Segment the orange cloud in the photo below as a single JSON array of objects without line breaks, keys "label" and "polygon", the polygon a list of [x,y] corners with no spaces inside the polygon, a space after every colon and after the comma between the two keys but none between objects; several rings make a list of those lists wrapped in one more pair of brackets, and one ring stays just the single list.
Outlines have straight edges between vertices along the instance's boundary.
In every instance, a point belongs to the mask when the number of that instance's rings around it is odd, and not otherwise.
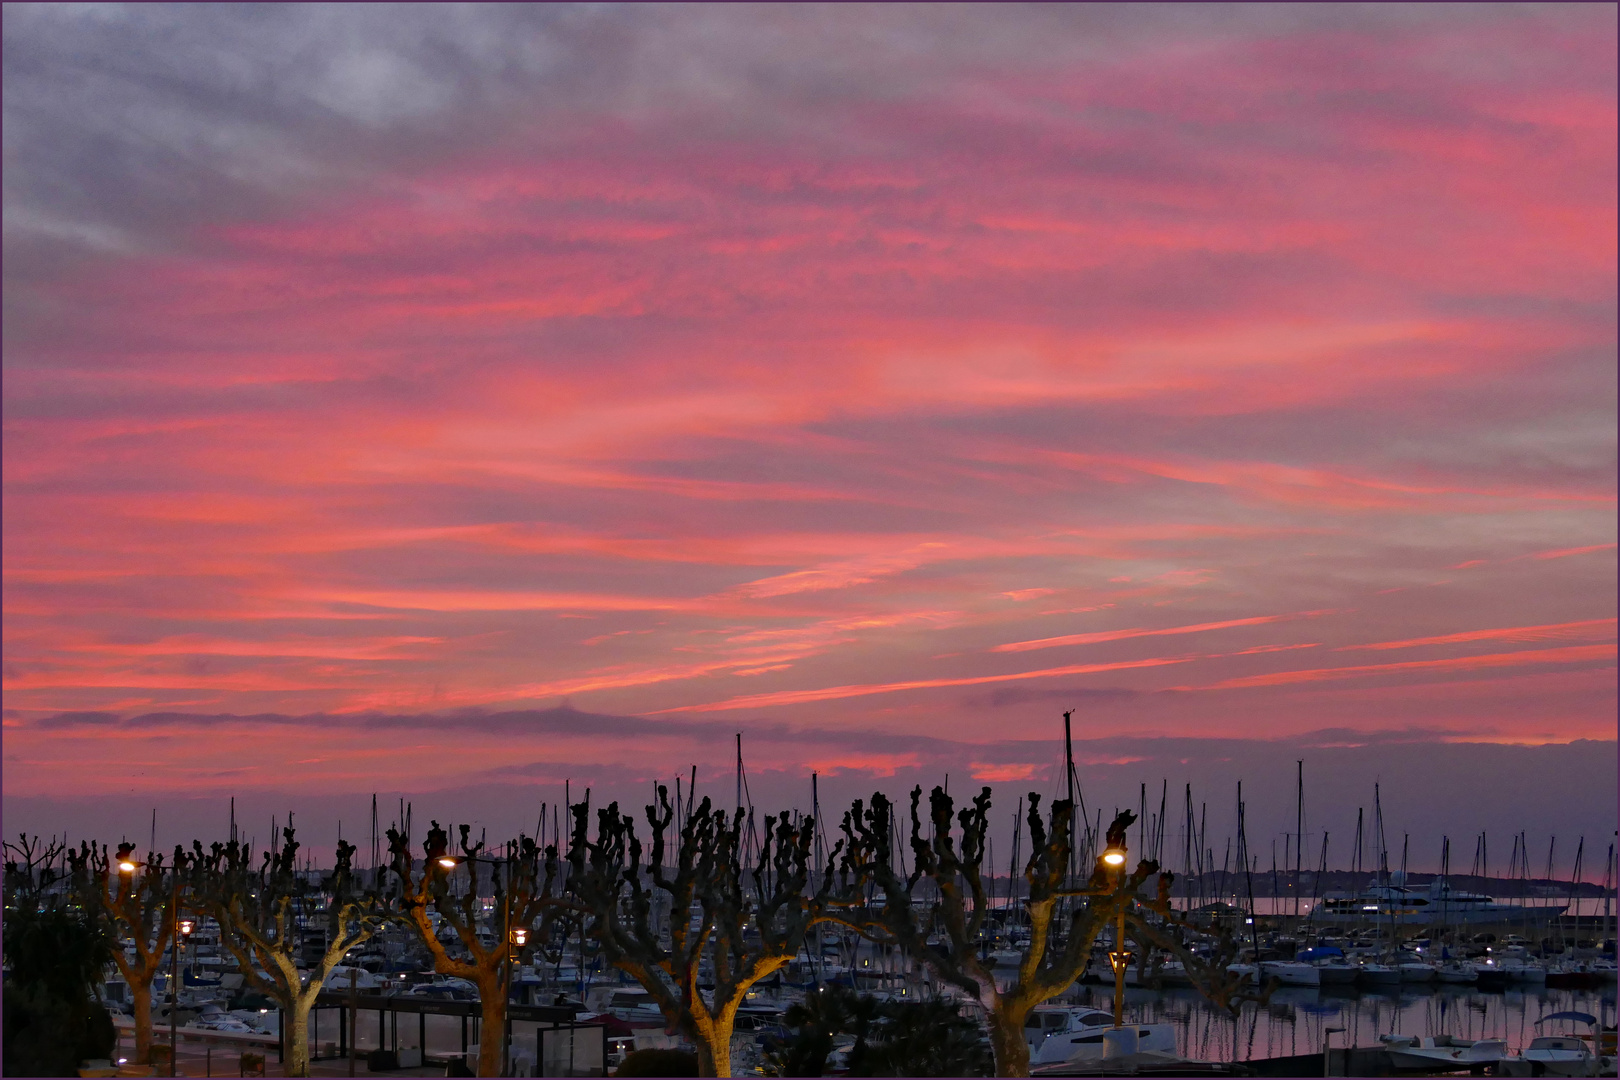
[{"label": "orange cloud", "polygon": [[1616,542],[1603,544],[1552,550],[1535,553],[1526,557],[1540,560],[1554,559],[1617,548]]},{"label": "orange cloud", "polygon": [[1282,672],[1235,678],[1202,687],[1177,687],[1178,690],[1215,690],[1279,685],[1413,671],[1456,671],[1550,663],[1571,663],[1615,659],[1618,646],[1607,644],[1453,658]]},{"label": "orange cloud", "polygon": [[1097,664],[1075,665],[1009,674],[945,679],[921,680],[880,684],[849,685],[799,691],[785,691],[734,698],[720,702],[653,710],[650,714],[713,711],[795,704],[917,689],[978,685],[1018,680],[1162,666],[1211,658],[1211,653]]},{"label": "orange cloud", "polygon": [[990,652],[1019,652],[1061,646],[1094,643],[1140,637],[1174,635],[1244,626],[1265,624],[1304,618],[1311,618],[1334,613],[1332,608],[1271,616],[1253,617],[1156,629],[1135,628],[1131,629],[1085,633],[1002,644],[991,648]]},{"label": "orange cloud", "polygon": [[1030,780],[1035,778],[1037,771],[1043,771],[1045,767],[1032,764],[1001,764],[973,762],[969,765],[973,779],[989,782],[1005,782]]},{"label": "orange cloud", "polygon": [[1613,630],[1617,620],[1612,618],[1587,620],[1566,623],[1476,630],[1436,636],[1340,647],[1337,651],[1384,650],[1485,640],[1518,641],[1530,641],[1574,637],[1593,637]]}]

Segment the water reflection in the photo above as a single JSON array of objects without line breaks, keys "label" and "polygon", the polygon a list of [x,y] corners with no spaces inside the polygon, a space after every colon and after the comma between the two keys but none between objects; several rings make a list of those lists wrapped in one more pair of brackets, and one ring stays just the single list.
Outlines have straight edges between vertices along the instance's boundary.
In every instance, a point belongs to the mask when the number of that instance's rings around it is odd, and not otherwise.
[{"label": "water reflection", "polygon": [[[1346,1033],[1333,1035],[1333,1046],[1374,1046],[1383,1034],[1433,1035],[1443,1033],[1475,1039],[1504,1038],[1512,1049],[1524,1048],[1538,1032],[1534,1022],[1544,1015],[1570,1009],[1590,1013],[1609,1026],[1616,1022],[1616,990],[1612,984],[1599,990],[1529,988],[1490,993],[1468,986],[1411,984],[1380,991],[1360,991],[1353,988],[1280,988],[1265,1006],[1247,1004],[1236,1019],[1213,1008],[1193,990],[1126,989],[1126,1022],[1176,1024],[1179,1053],[1200,1060],[1237,1061],[1320,1052],[1325,1028],[1343,1028]],[[1080,986],[1077,1003],[1111,1012],[1113,991],[1107,986]]]}]

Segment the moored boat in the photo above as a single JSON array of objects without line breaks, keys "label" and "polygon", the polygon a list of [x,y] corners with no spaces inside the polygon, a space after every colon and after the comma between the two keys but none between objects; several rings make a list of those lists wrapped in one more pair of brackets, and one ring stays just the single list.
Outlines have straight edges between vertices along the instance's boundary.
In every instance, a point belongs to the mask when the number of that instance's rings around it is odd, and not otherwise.
[{"label": "moored boat", "polygon": [[1503,1039],[1474,1040],[1442,1034],[1434,1036],[1384,1035],[1381,1039],[1393,1065],[1401,1069],[1473,1069],[1494,1064],[1507,1055],[1507,1045]]},{"label": "moored boat", "polygon": [[1037,1006],[1025,1022],[1025,1039],[1030,1047],[1030,1066],[1099,1059],[1104,1056],[1106,1035],[1110,1032],[1131,1032],[1131,1052],[1155,1052],[1174,1055],[1176,1051],[1175,1029],[1173,1024],[1126,1024],[1123,1029],[1115,1029],[1112,1014],[1089,1008],[1062,1006]]}]

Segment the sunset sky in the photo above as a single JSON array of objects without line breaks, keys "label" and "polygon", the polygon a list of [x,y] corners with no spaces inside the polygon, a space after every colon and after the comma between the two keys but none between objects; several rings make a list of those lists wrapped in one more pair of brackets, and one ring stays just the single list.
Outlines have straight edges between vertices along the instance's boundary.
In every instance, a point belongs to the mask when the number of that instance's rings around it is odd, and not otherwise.
[{"label": "sunset sky", "polygon": [[1510,829],[1608,844],[1616,822],[1616,8],[1612,6],[433,7],[4,6],[4,779],[6,827],[143,832],[152,805],[172,830],[213,828],[224,801],[354,820],[369,792],[404,793],[512,829],[572,782],[639,796],[696,763],[704,790],[730,798],[734,732],[742,732],[756,801],[804,804],[813,770],[840,796],[938,782],[995,784],[998,804],[1059,785],[1062,711],[1075,709],[1076,756],[1098,806],[1185,784],[1226,813],[1236,778],[1292,829],[1295,759],[1313,780],[1313,823],[1342,844],[1376,780],[1427,858],[1442,827],[1465,853],[1486,827],[1505,870]]}]

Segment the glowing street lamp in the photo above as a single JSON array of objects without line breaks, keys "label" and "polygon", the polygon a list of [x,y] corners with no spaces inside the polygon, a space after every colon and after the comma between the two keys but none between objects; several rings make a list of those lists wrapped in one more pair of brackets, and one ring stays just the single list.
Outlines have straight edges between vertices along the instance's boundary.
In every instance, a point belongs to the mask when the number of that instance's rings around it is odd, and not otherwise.
[{"label": "glowing street lamp", "polygon": [[[1123,901],[1119,908],[1115,936],[1115,949],[1108,954],[1115,978],[1114,1013],[1114,1025],[1116,1029],[1123,1027],[1123,1008],[1125,975],[1130,956],[1125,946],[1125,905]],[[1123,884],[1127,859],[1126,846],[1122,843],[1107,848],[1101,856],[1101,861],[1115,872],[1117,882]]]},{"label": "glowing street lamp", "polygon": [[174,903],[177,933],[171,945],[170,1004],[171,1037],[169,1058],[170,1076],[177,1076],[177,1035],[179,999],[179,956],[185,939],[193,933],[196,924],[193,919],[179,917],[179,879],[177,873]]}]

